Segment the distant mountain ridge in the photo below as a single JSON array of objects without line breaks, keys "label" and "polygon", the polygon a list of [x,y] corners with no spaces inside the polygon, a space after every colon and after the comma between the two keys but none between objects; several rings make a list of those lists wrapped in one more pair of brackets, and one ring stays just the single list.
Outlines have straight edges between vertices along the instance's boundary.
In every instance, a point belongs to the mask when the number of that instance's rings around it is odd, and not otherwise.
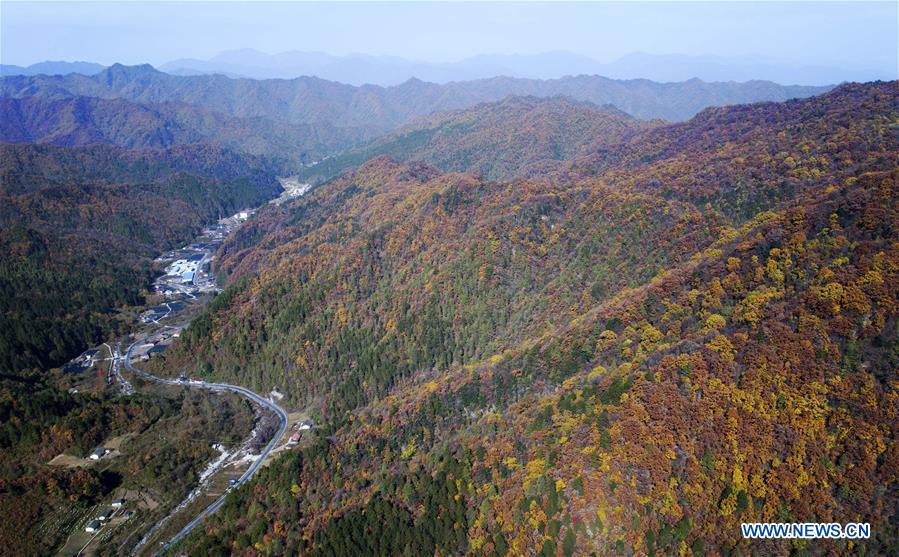
[{"label": "distant mountain ridge", "polygon": [[896,79],[895,68],[878,64],[851,68],[828,65],[809,66],[777,61],[764,61],[707,55],[630,53],[610,62],[600,62],[587,56],[561,51],[532,54],[483,54],[452,62],[429,62],[392,56],[376,56],[357,54],[338,56],[322,52],[291,51],[269,54],[252,49],[240,49],[223,52],[207,60],[186,58],[171,61],[159,66],[159,70],[178,75],[199,75],[216,73],[260,79],[312,76],[356,85],[373,84],[384,86],[397,85],[413,77],[427,81],[441,83],[488,78],[498,75],[533,79],[552,79],[569,75],[596,74],[618,79],[643,78],[663,82],[684,81],[695,78],[711,81],[745,81],[759,79],[785,84],[822,85],[851,81],[869,81],[875,79]]},{"label": "distant mountain ridge", "polygon": [[109,144],[131,149],[164,148],[180,145],[215,143],[241,153],[279,158],[295,162],[312,161],[330,152],[348,147],[365,136],[360,133],[355,135],[352,128],[337,128],[325,124],[291,124],[260,118],[240,118],[219,113],[194,105],[173,101],[156,104],[141,104],[119,98],[76,97],[52,98],[34,96],[21,98],[0,98],[0,141],[15,143],[49,143],[62,146],[77,146]]},{"label": "distant mountain ridge", "polygon": [[412,79],[391,88],[368,85],[358,87],[309,77],[286,80],[265,80],[233,79],[218,75],[194,76],[174,76],[155,70],[151,65],[127,66],[116,64],[93,76],[12,76],[0,78],[0,96],[17,98],[31,96],[62,98],[81,96],[128,99],[135,102],[156,104],[173,101],[195,104],[220,113],[241,117],[260,117],[292,123],[328,123],[335,126],[360,128],[373,137],[391,130],[415,117],[439,111],[467,108],[481,102],[497,101],[510,95],[545,97],[563,95],[600,105],[611,104],[637,118],[649,119],[684,120],[708,106],[765,101],[779,101],[823,93],[831,87],[784,86],[764,81],[707,83],[697,79],[676,83],[657,83],[646,80],[623,81],[585,75],[549,80],[537,80],[501,77],[441,85]]},{"label": "distant mountain ridge", "polygon": [[[289,51],[270,54],[250,48],[223,51],[210,59],[180,58],[158,65],[160,71],[181,76],[221,74],[233,78],[270,79],[289,79],[306,76],[359,86],[367,84],[385,86],[398,85],[412,78],[441,84],[503,76],[531,79],[552,79],[581,74],[605,76],[614,79],[647,79],[659,82],[685,81],[696,78],[709,82],[767,80],[782,84],[813,85],[829,85],[849,81],[891,80],[897,78],[895,66],[883,61],[858,64],[848,67],[838,64],[798,64],[784,61],[708,55],[663,54],[640,52],[629,53],[609,62],[601,62],[588,56],[565,51],[557,51],[529,54],[482,54],[451,62],[432,62],[393,56],[357,54],[335,55],[318,51]],[[27,66],[0,64],[0,75],[63,75],[71,73],[94,76],[107,66],[91,62],[44,61]]]},{"label": "distant mountain ridge", "polygon": [[0,76],[19,75],[63,75],[74,73],[85,75],[93,75],[103,70],[106,66],[91,62],[75,61],[77,62],[53,61],[46,61],[27,66],[23,66],[4,64],[0,64]]}]

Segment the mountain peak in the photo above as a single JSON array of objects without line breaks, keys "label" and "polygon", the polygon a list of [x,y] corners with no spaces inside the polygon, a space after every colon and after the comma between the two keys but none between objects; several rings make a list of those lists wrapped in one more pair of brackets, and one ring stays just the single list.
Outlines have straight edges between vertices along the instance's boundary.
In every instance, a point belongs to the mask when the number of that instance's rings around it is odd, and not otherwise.
[{"label": "mountain peak", "polygon": [[100,73],[111,74],[127,76],[136,76],[145,75],[162,74],[156,68],[149,64],[130,65],[126,65],[119,63],[114,63]]},{"label": "mountain peak", "polygon": [[429,84],[429,82],[423,80],[413,76],[395,87],[419,87],[424,86]]},{"label": "mountain peak", "polygon": [[163,74],[150,65],[146,64],[131,66],[127,66],[119,63],[115,63],[96,75],[95,79],[109,87],[116,87],[125,85],[140,84],[144,84],[154,77]]}]

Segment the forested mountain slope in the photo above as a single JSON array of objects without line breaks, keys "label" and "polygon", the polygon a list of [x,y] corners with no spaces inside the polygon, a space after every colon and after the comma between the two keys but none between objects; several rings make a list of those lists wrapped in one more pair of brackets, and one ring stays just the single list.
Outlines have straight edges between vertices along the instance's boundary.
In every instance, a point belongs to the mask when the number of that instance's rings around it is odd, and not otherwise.
[{"label": "forested mountain slope", "polygon": [[697,206],[708,206],[734,219],[746,219],[761,210],[791,198],[805,189],[818,187],[835,174],[842,179],[870,168],[890,169],[895,162],[896,123],[899,118],[899,85],[895,82],[877,82],[869,84],[845,84],[833,91],[808,100],[793,100],[782,103],[759,103],[742,106],[709,108],[687,122],[647,131],[624,143],[604,146],[585,156],[555,178],[560,183],[594,177],[640,191],[689,201]]},{"label": "forested mountain slope", "polygon": [[[765,553],[783,556],[799,549],[811,554],[889,554],[897,550],[895,489],[897,467],[897,291],[897,173],[875,172],[816,192],[788,209],[764,213],[642,287],[626,290],[561,325],[557,330],[477,363],[423,372],[357,412],[330,438],[274,464],[253,485],[242,489],[188,546],[192,555],[237,552],[332,554],[393,554],[558,555],[683,553],[688,555]],[[750,541],[741,539],[739,523],[766,521],[870,522],[873,536],[869,541]]]},{"label": "forested mountain slope", "polygon": [[545,171],[545,166],[591,152],[601,145],[620,143],[640,131],[662,123],[640,121],[611,106],[601,107],[563,97],[543,99],[532,97],[509,97],[494,103],[482,103],[470,109],[440,113],[421,117],[386,136],[300,171],[299,176],[305,180],[324,181],[377,156],[388,155],[396,160],[424,162],[444,171],[478,173],[489,179],[507,179]]},{"label": "forested mountain slope", "polygon": [[[648,130],[536,182],[497,183],[380,158],[289,205],[265,209],[224,248],[222,266],[232,284],[189,329],[162,365],[172,373],[198,371],[264,389],[275,387],[316,412],[330,440],[281,460],[258,483],[243,489],[190,547],[200,556],[215,551],[330,554],[366,546],[373,553],[444,553],[577,555],[663,551],[734,554],[748,551],[739,534],[739,521],[869,521],[875,538],[864,546],[872,555],[895,550],[896,492],[875,487],[895,483],[897,326],[897,86],[896,82],[843,86],[821,97],[796,102],[715,109],[680,125]],[[805,547],[815,553],[853,553],[861,547],[836,541]],[[771,542],[770,553],[786,553],[791,545]]]},{"label": "forested mountain slope", "polygon": [[482,102],[497,101],[511,95],[546,97],[563,95],[600,105],[611,104],[638,118],[676,120],[686,119],[708,106],[769,100],[777,101],[823,93],[827,87],[783,86],[764,81],[711,83],[694,80],[678,83],[657,83],[646,80],[619,81],[597,76],[581,76],[547,80],[518,79],[501,77],[440,85],[413,79],[391,88],[367,85],[358,87],[307,77],[288,80],[265,80],[233,79],[220,75],[194,76],[175,76],[156,71],[149,65],[128,67],[116,64],[93,76],[73,74],[65,76],[11,76],[0,78],[0,96],[16,98],[38,96],[59,99],[80,96],[124,99],[141,103],[181,102],[203,107],[226,115],[244,118],[255,117],[295,124],[325,124],[339,128],[362,129],[373,137],[391,130],[415,117],[440,111],[468,108]]},{"label": "forested mountain slope", "polygon": [[49,146],[0,144],[0,366],[6,373],[58,365],[122,325],[110,312],[113,308],[139,302],[139,293],[148,281],[153,254],[188,240],[204,223],[267,200],[281,191],[266,161],[238,155],[210,146],[185,146],[166,151],[129,151],[107,146],[72,148]]},{"label": "forested mountain slope", "polygon": [[257,117],[243,118],[228,116],[201,107],[180,102],[167,102],[160,104],[141,104],[117,98],[108,99],[89,97],[54,98],[33,96],[20,98],[0,98],[0,141],[12,143],[50,143],[63,146],[81,146],[97,144],[110,144],[130,149],[165,148],[185,144],[217,144],[237,152],[278,158],[295,163],[313,161],[354,144],[364,137],[348,128],[337,129],[324,123],[315,125],[288,124]]},{"label": "forested mountain slope", "polygon": [[[212,304],[220,310],[197,320],[182,346],[187,363],[210,362],[218,373],[261,388],[271,386],[327,409],[331,418],[389,389],[399,379],[421,369],[478,359],[551,329],[554,320],[622,288],[641,284],[710,240],[716,223],[688,205],[639,195],[624,195],[606,188],[579,187],[557,192],[530,183],[491,183],[466,174],[441,175],[430,167],[401,165],[388,159],[377,159],[355,173],[316,191],[284,217],[289,221],[249,251],[235,250],[253,230],[242,231],[220,254],[220,269],[231,272],[231,281],[250,280]],[[261,218],[256,227],[278,226]],[[280,219],[281,210],[272,210],[266,217]],[[213,342],[227,334],[227,343]]]}]

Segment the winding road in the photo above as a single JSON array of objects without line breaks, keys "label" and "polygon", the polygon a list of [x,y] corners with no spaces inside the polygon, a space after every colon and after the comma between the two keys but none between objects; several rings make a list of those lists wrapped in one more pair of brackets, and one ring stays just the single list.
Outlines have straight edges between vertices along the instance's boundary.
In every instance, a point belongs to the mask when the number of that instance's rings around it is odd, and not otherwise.
[{"label": "winding road", "polygon": [[[271,451],[277,446],[287,429],[288,419],[287,414],[282,408],[272,401],[244,387],[225,383],[191,382],[162,378],[132,366],[131,361],[133,348],[141,341],[137,341],[129,346],[124,358],[124,367],[135,374],[145,379],[168,385],[176,385],[220,391],[225,390],[235,392],[272,411],[277,415],[280,421],[279,429],[252,464],[236,482],[234,486],[240,486],[249,480],[261,466]],[[157,554],[162,554],[186,536],[208,516],[216,512],[224,502],[228,493],[227,491],[202,511],[173,537],[165,543]]]}]

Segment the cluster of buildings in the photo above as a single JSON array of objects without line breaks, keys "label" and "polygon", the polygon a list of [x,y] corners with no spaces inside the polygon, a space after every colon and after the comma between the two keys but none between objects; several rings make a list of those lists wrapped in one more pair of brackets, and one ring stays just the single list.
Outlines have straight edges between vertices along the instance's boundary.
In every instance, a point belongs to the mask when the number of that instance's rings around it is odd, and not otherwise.
[{"label": "cluster of buildings", "polygon": [[205,227],[196,241],[180,249],[168,252],[156,260],[160,263],[168,263],[164,275],[156,280],[155,289],[158,293],[168,297],[189,293],[209,291],[215,289],[215,282],[209,271],[213,255],[216,249],[233,230],[252,215],[253,210],[243,210],[230,217],[221,219],[217,224]]},{"label": "cluster of buildings", "polygon": [[187,255],[180,259],[178,259],[166,268],[166,274],[163,278],[168,282],[189,285],[193,285],[197,274],[202,264],[208,272],[208,263],[204,264],[204,260],[210,252],[199,251],[198,252]]},{"label": "cluster of buildings", "polygon": [[90,460],[98,461],[111,452],[111,449],[104,447],[97,447],[89,456]]},{"label": "cluster of buildings", "polygon": [[63,366],[63,370],[70,373],[77,373],[93,366],[99,358],[100,353],[99,349],[91,349],[86,351],[68,363]]},{"label": "cluster of buildings", "polygon": [[124,507],[126,503],[126,499],[121,498],[112,500],[111,507],[103,511],[94,519],[88,522],[84,530],[89,533],[94,533],[100,530],[114,515],[117,509]]},{"label": "cluster of buildings", "polygon": [[161,353],[165,351],[174,339],[180,337],[181,329],[168,328],[162,330],[155,334],[146,338],[142,344],[135,346],[132,352],[132,357],[142,361],[147,361],[155,354]]},{"label": "cluster of buildings", "polygon": [[298,422],[292,427],[296,430],[288,439],[287,446],[289,447],[297,444],[302,438],[303,433],[302,432],[310,430],[314,427],[314,423],[310,420],[302,420]]}]

